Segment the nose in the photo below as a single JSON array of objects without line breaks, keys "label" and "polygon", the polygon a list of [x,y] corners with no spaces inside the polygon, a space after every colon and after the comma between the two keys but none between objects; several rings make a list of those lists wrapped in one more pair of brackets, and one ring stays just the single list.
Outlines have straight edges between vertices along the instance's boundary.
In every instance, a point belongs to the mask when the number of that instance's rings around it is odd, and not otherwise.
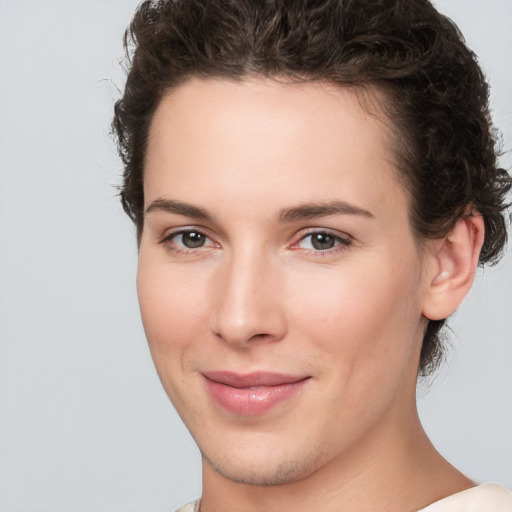
[{"label": "nose", "polygon": [[214,285],[215,304],[212,327],[214,334],[225,342],[237,348],[246,348],[256,343],[280,341],[285,335],[287,327],[286,322],[285,305],[281,299],[283,295],[283,276],[278,263],[262,256],[262,251],[253,250],[249,249],[242,254],[233,255],[225,260],[218,270]]}]

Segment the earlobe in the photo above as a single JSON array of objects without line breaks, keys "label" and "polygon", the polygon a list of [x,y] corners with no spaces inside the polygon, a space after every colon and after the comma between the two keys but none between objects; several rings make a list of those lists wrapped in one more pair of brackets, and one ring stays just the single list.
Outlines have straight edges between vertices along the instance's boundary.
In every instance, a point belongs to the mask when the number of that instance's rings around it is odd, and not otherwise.
[{"label": "earlobe", "polygon": [[423,306],[423,315],[430,320],[442,320],[451,315],[459,306],[469,292],[473,283],[484,238],[484,222],[481,215],[476,213],[468,217],[460,219],[449,233],[441,239],[433,240],[430,247],[429,264],[427,279],[427,291]]}]

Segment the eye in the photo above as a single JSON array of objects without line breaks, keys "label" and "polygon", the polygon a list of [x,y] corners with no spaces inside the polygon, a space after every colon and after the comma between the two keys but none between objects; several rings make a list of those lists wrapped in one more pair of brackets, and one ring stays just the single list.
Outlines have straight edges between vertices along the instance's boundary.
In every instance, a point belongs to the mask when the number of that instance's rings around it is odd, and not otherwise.
[{"label": "eye", "polygon": [[351,241],[348,237],[344,237],[330,232],[322,231],[315,231],[317,232],[312,232],[302,237],[296,245],[297,248],[318,252],[318,251],[323,252],[329,251],[338,248],[343,248],[350,245]]},{"label": "eye", "polygon": [[170,249],[177,252],[184,251],[188,251],[198,249],[205,247],[214,247],[216,244],[206,235],[200,231],[193,229],[184,229],[169,234],[160,242],[165,245]]}]

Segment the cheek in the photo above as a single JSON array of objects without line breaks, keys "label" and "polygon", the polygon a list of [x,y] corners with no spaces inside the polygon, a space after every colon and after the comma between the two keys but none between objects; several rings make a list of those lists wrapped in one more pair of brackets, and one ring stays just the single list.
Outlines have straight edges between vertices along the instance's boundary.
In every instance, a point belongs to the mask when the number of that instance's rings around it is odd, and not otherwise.
[{"label": "cheek", "polygon": [[[319,380],[325,387],[324,399],[319,399],[314,406],[316,418],[324,418],[326,413],[337,416],[336,423],[346,425],[339,433],[349,439],[354,439],[380,417],[408,385],[417,365],[417,330],[420,319],[420,309],[417,304],[417,287],[413,284],[417,276],[415,267],[403,267],[401,272],[396,272],[392,265],[385,266],[381,258],[380,265],[365,261],[331,272],[327,272],[311,281],[305,277],[294,295],[293,309],[298,312],[295,317],[295,331],[304,344],[300,349],[311,355]],[[333,432],[325,432],[326,437]]]},{"label": "cheek", "polygon": [[386,258],[355,258],[343,266],[309,274],[305,273],[296,279],[293,287],[291,312],[294,316],[297,329],[314,341],[320,352],[330,357],[339,357],[339,364],[352,366],[359,363],[367,369],[373,366],[380,367],[391,360],[400,365],[403,361],[398,356],[406,357],[413,347],[417,325],[421,318],[418,296],[418,270],[415,264],[394,262],[392,257]]},{"label": "cheek", "polygon": [[194,334],[201,325],[205,325],[205,284],[201,276],[187,274],[176,270],[172,271],[168,265],[158,263],[156,258],[151,259],[141,252],[139,259],[137,278],[137,289],[141,314],[148,342],[156,365],[160,363],[159,358],[181,351],[189,344]]},{"label": "cheek", "polygon": [[194,366],[193,354],[194,341],[203,339],[198,333],[206,324],[206,307],[204,282],[196,274],[192,275],[171,269],[169,265],[158,261],[158,257],[151,258],[141,251],[139,255],[139,262],[137,276],[137,289],[142,319],[151,354],[157,373],[168,396],[179,413],[192,414],[185,398],[198,392],[188,388],[186,394],[183,390],[185,376]]}]

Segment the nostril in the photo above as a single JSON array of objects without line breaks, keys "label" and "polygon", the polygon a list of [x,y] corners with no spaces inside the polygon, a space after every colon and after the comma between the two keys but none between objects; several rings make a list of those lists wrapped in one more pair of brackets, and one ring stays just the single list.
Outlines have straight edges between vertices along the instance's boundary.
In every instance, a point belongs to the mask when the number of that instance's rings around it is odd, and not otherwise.
[{"label": "nostril", "polygon": [[265,333],[260,333],[262,334],[256,334],[251,337],[250,340],[255,341],[259,339],[264,339],[268,337],[269,335]]}]

